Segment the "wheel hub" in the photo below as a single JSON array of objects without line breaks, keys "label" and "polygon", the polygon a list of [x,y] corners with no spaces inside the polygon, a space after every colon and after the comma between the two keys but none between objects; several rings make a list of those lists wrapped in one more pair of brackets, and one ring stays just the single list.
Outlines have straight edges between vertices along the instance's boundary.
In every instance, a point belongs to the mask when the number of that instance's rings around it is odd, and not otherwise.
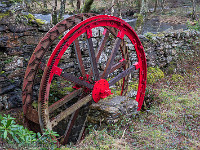
[{"label": "wheel hub", "polygon": [[93,100],[97,103],[100,99],[103,99],[109,96],[110,95],[114,94],[110,92],[112,91],[110,90],[108,81],[104,79],[101,79],[95,83],[94,86],[92,93]]}]

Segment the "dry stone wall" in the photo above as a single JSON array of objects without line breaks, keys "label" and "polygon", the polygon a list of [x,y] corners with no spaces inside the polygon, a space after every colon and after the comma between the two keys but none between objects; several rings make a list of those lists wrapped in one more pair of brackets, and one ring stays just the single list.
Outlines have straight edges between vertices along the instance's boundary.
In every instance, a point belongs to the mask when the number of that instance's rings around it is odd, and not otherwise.
[{"label": "dry stone wall", "polygon": [[194,59],[200,57],[198,56],[200,51],[198,48],[200,44],[200,33],[199,31],[191,30],[181,31],[183,30],[178,30],[176,31],[166,32],[155,34],[149,33],[144,36],[144,35],[139,36],[143,44],[145,50],[147,61],[147,66],[149,67],[153,67],[157,66],[162,69],[167,73],[171,73],[176,72],[181,59],[184,60],[187,58],[192,58]]},{"label": "dry stone wall", "polygon": [[0,20],[0,111],[4,109],[8,109],[17,107],[21,107],[22,103],[21,94],[22,84],[25,71],[28,61],[34,50],[40,40],[49,29],[50,29],[51,25],[45,25],[41,26],[33,25],[34,26],[29,25],[25,25],[22,23],[17,23],[14,17],[10,16],[7,17]]}]

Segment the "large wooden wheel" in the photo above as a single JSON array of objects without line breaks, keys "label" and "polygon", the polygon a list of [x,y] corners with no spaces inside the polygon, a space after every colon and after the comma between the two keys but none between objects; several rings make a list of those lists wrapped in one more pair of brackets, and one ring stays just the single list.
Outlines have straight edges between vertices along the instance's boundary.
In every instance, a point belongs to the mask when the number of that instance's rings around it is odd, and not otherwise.
[{"label": "large wooden wheel", "polygon": [[[23,86],[23,108],[25,119],[25,125],[32,130],[37,131],[48,128],[57,132],[60,136],[59,141],[64,144],[71,142],[75,142],[81,139],[84,133],[86,120],[90,104],[98,101],[111,95],[115,92],[114,96],[118,94],[123,95],[130,91],[130,84],[136,84],[137,86],[134,97],[138,104],[138,110],[140,110],[143,103],[146,85],[146,60],[144,51],[140,41],[133,29],[124,21],[116,17],[104,15],[96,16],[92,14],[79,14],[71,17],[59,23],[47,33],[43,39],[39,43],[30,59],[25,75]],[[56,38],[60,39],[59,43],[55,46]],[[35,103],[38,103],[37,107],[34,108]],[[115,91],[121,91],[116,93]]]}]

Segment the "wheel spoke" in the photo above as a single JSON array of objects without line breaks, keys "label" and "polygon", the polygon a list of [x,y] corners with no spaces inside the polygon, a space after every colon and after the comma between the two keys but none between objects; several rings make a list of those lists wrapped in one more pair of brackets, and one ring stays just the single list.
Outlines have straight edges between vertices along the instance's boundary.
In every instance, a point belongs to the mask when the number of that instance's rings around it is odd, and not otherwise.
[{"label": "wheel spoke", "polygon": [[[98,62],[101,54],[104,48],[106,42],[109,36],[107,35],[109,35],[109,31],[106,29],[104,29],[104,31],[103,36],[101,40],[100,45],[97,50],[96,58],[96,62]],[[93,74],[93,73],[90,69],[90,76],[94,75]]]},{"label": "wheel spoke", "polygon": [[71,131],[71,130],[78,115],[80,109],[77,109],[72,115],[70,119],[70,122],[68,124],[66,131],[65,131],[63,143],[64,145],[67,144]]},{"label": "wheel spoke", "polygon": [[61,99],[57,101],[53,104],[49,106],[49,113],[51,113],[58,108],[61,107],[61,106],[69,101],[80,94],[82,94],[80,93],[84,90],[81,88],[77,90],[76,90],[71,93],[67,95]]},{"label": "wheel spoke", "polygon": [[117,69],[118,69],[127,64],[127,62],[128,61],[124,60],[120,62],[112,66],[112,67],[109,73],[111,73],[115,71]]},{"label": "wheel spoke", "polygon": [[75,82],[77,84],[81,86],[88,87],[86,88],[93,89],[93,85],[85,81],[80,79],[73,75],[69,73],[64,72],[63,74],[62,72],[60,76],[69,81]]},{"label": "wheel spoke", "polygon": [[77,139],[78,143],[84,136],[85,128],[86,128],[87,116],[86,117],[81,130],[79,134],[78,141]]},{"label": "wheel spoke", "polygon": [[97,63],[103,50],[107,40],[109,36],[107,35],[109,35],[109,31],[107,29],[103,30],[106,32],[104,33],[100,43],[100,45],[97,50],[98,54],[97,52],[96,59]]},{"label": "wheel spoke", "polygon": [[65,118],[70,115],[74,112],[80,108],[84,105],[88,103],[88,102],[92,100],[92,97],[90,93],[89,95],[88,95],[77,102],[68,108],[64,111],[59,114],[54,118],[51,120],[51,124],[52,128],[55,126],[61,121]]},{"label": "wheel spoke", "polygon": [[136,70],[134,65],[132,65],[132,66],[121,73],[119,74],[108,82],[110,87],[111,86],[113,85],[121,79],[128,75],[133,71]]},{"label": "wheel spoke", "polygon": [[84,66],[81,53],[81,49],[80,48],[78,39],[75,39],[74,44],[76,56],[78,61],[79,67],[81,71],[81,73],[83,77],[83,79],[86,79],[86,75]]},{"label": "wheel spoke", "polygon": [[93,39],[89,38],[87,40],[89,52],[90,59],[93,73],[94,77],[94,80],[97,80],[95,81],[99,80],[99,72],[97,67],[97,63],[96,59],[93,45],[92,40]]},{"label": "wheel spoke", "polygon": [[[127,61],[125,60],[122,61],[112,66],[110,70],[109,74],[115,71],[115,70],[120,68],[126,65],[127,63]],[[102,74],[99,75],[102,76],[103,72]]]},{"label": "wheel spoke", "polygon": [[118,49],[119,49],[120,44],[122,40],[121,38],[117,38],[115,41],[115,44],[112,50],[112,52],[108,61],[106,65],[106,67],[101,77],[102,78],[106,79],[110,71],[112,65],[115,57]]},{"label": "wheel spoke", "polygon": [[[84,81],[85,80],[81,80],[76,77],[73,75],[69,73],[63,72],[65,73],[62,73],[58,76],[60,76],[66,80],[74,82],[79,85],[82,86],[86,87],[90,89],[93,89],[93,85],[89,83]],[[41,63],[40,67],[44,72],[44,68],[45,64],[43,63]]]}]

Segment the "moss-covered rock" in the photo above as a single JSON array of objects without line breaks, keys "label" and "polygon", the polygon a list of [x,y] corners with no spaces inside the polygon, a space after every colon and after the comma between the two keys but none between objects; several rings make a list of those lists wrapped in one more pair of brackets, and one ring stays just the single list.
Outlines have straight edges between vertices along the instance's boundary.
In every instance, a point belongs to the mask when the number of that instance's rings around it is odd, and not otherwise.
[{"label": "moss-covered rock", "polygon": [[46,23],[41,19],[37,19],[34,17],[35,16],[29,13],[30,14],[24,16],[27,18],[29,24],[31,24],[35,23],[39,26],[43,25]]},{"label": "moss-covered rock", "polygon": [[35,20],[38,25],[42,25],[46,23],[41,19],[35,19]]},{"label": "moss-covered rock", "polygon": [[35,20],[35,19],[34,15],[30,14],[26,15],[26,16],[30,21]]},{"label": "moss-covered rock", "polygon": [[148,40],[152,40],[153,37],[156,36],[156,35],[150,32],[147,32],[145,35],[145,36]]},{"label": "moss-covered rock", "polygon": [[147,70],[147,82],[148,84],[152,84],[159,80],[160,79],[164,78],[164,72],[160,69],[157,67],[153,68],[155,67],[149,67]]}]

